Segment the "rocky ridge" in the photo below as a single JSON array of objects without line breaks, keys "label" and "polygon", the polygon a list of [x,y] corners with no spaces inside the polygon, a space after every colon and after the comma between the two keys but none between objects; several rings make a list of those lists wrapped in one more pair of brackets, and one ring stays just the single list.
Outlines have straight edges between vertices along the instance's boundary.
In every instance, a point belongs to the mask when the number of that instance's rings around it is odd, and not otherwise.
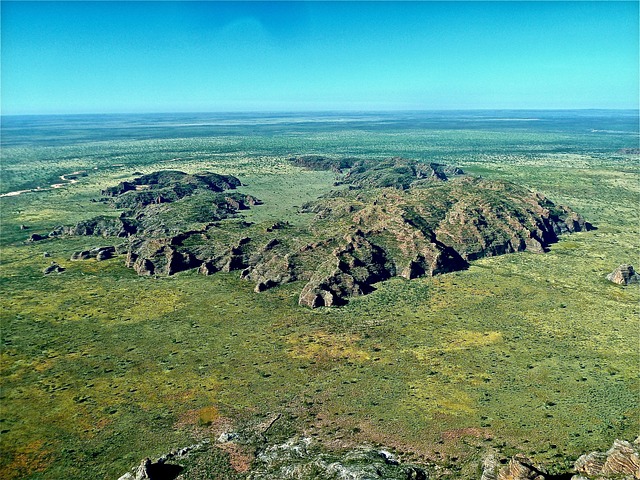
[{"label": "rocky ridge", "polygon": [[542,253],[563,234],[594,228],[569,207],[556,205],[544,196],[510,183],[466,176],[457,168],[397,158],[382,161],[349,159],[333,160],[318,156],[293,158],[296,164],[318,169],[333,169],[340,173],[338,184],[347,185],[301,207],[300,213],[312,216],[306,225],[294,227],[282,221],[258,226],[237,219],[238,212],[262,203],[254,197],[229,191],[240,185],[238,178],[210,173],[191,175],[176,171],[155,172],[104,190],[104,200],[116,208],[127,208],[117,217],[96,217],[69,227],[57,227],[48,236],[67,234],[125,238],[125,243],[98,251],[78,251],[72,259],[105,259],[116,254],[126,254],[126,265],[141,275],[169,275],[196,268],[205,276],[220,271],[241,271],[241,277],[254,283],[256,293],[293,281],[304,281],[298,304],[312,308],[343,305],[349,298],[370,293],[378,282],[397,276],[409,279],[440,274],[467,268],[468,262],[479,258],[525,250]]},{"label": "rocky ridge", "polygon": [[[424,480],[441,478],[440,469],[437,465],[419,465],[405,462],[388,450],[363,446],[340,452],[325,451],[309,437],[293,437],[282,443],[267,443],[263,435],[250,468],[246,475],[247,480],[308,480],[321,478],[328,480],[348,479],[361,480],[377,478],[391,480]],[[622,440],[615,440],[612,447],[606,452],[593,452],[581,456],[576,460],[572,471],[557,475],[549,474],[544,467],[536,465],[525,455],[517,454],[506,461],[499,462],[495,452],[491,452],[484,457],[477,480],[640,480],[639,438],[633,443]],[[170,452],[153,462],[148,458],[117,480],[155,480],[161,478],[172,478],[204,480],[199,474],[192,475],[178,463],[192,455],[206,455],[209,442],[205,440],[201,443]],[[215,444],[222,447],[226,444],[239,442],[246,443],[246,433],[227,432],[220,435]]]}]

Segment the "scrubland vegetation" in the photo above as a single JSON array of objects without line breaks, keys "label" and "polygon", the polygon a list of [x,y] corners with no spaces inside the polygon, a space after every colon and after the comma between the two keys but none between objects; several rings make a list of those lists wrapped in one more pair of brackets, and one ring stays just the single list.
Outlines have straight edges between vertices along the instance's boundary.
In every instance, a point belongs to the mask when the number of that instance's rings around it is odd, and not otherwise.
[{"label": "scrubland vegetation", "polygon": [[[282,415],[267,435],[270,442],[280,442],[299,434],[311,437],[327,452],[368,444],[381,445],[410,462],[438,466],[440,478],[474,478],[483,453],[493,448],[503,459],[519,451],[556,473],[566,472],[579,454],[608,448],[614,438],[635,439],[640,429],[638,403],[638,287],[614,285],[603,277],[621,263],[638,263],[638,206],[640,202],[640,167],[637,154],[619,152],[638,145],[637,117],[609,115],[575,116],[569,111],[534,122],[463,122],[444,117],[440,122],[408,118],[350,122],[270,123],[148,129],[121,124],[104,130],[98,121],[56,132],[44,127],[24,133],[27,124],[8,124],[3,138],[1,194],[60,183],[60,175],[83,170],[88,174],[60,188],[1,198],[2,386],[0,477],[9,479],[116,478],[140,461],[199,440],[260,423],[276,412]],[[29,235],[99,215],[117,216],[119,212],[96,200],[100,190],[141,173],[170,168],[192,173],[205,170],[238,176],[244,185],[239,190],[265,202],[241,214],[249,222],[285,221],[303,226],[313,215],[298,213],[301,206],[333,188],[334,173],[296,168],[287,158],[301,153],[379,159],[398,156],[457,165],[472,174],[519,183],[579,212],[598,229],[564,236],[545,254],[523,252],[473,261],[468,270],[411,281],[396,277],[376,285],[376,290],[339,308],[305,309],[297,305],[300,281],[255,294],[252,284],[229,272],[204,277],[191,270],[169,277],[138,277],[119,257],[104,261],[70,262],[72,252],[106,243],[102,237],[60,237],[28,243]],[[192,465],[193,472],[204,472],[232,479],[251,459],[250,450],[211,448],[206,461]],[[44,276],[41,271],[54,260],[67,269],[62,273]]]}]

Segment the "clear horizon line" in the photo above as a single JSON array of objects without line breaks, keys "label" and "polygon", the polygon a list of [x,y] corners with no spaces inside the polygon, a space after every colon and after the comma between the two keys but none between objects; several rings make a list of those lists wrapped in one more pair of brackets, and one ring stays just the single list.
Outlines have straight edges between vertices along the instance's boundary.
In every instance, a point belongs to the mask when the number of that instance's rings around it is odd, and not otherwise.
[{"label": "clear horizon line", "polygon": [[117,112],[69,112],[47,113],[0,113],[0,117],[50,116],[66,116],[125,115],[159,115],[212,114],[226,115],[249,114],[267,115],[272,114],[325,114],[340,113],[363,114],[438,112],[472,112],[489,111],[520,112],[548,112],[589,111],[619,111],[640,112],[640,106],[635,108],[610,108],[596,107],[574,108],[460,108],[420,109],[364,109],[294,110],[226,110],[194,111],[147,111],[133,112],[129,111]]}]

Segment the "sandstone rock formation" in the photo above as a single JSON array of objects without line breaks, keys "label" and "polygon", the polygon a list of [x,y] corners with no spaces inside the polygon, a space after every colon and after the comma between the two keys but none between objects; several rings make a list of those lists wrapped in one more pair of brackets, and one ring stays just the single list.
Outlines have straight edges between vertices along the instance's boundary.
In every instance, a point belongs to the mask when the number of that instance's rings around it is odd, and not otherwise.
[{"label": "sandstone rock formation", "polygon": [[[432,163],[422,163],[397,157],[385,160],[332,159],[318,156],[292,158],[295,164],[310,168],[335,170],[350,188],[334,191],[301,207],[301,213],[314,215],[306,225],[293,225],[277,220],[255,227],[243,221],[230,222],[239,211],[262,202],[254,197],[229,191],[240,185],[238,178],[206,172],[197,176],[170,170],[145,175],[103,191],[107,201],[117,208],[126,208],[118,217],[96,217],[66,228],[58,227],[50,234],[96,235],[126,237],[126,243],[115,252],[127,253],[125,264],[141,275],[171,275],[197,267],[203,275],[241,270],[241,277],[255,283],[255,292],[261,292],[286,283],[301,280],[305,282],[299,297],[299,304],[311,308],[343,305],[349,298],[374,291],[376,283],[398,275],[409,279],[440,274],[467,268],[469,262],[479,258],[525,250],[542,253],[562,234],[590,230],[592,226],[568,207],[557,205],[543,196],[511,183],[464,176],[458,168]],[[76,252],[72,259],[88,258],[105,259],[114,254],[112,250]]]},{"label": "sandstone rock formation", "polygon": [[578,475],[574,476],[572,480],[579,480],[583,479],[594,480],[606,480],[610,479],[631,480],[640,480],[640,459],[638,447],[640,436],[633,444],[629,442],[616,439],[613,444],[612,448],[605,453],[597,452],[593,452],[579,457],[575,464],[575,469]]},{"label": "sandstone rock formation", "polygon": [[606,276],[607,280],[620,285],[624,285],[635,284],[640,283],[640,276],[635,271],[633,265],[623,264],[618,266],[615,270]]},{"label": "sandstone rock formation", "polygon": [[69,235],[90,236],[117,237],[127,237],[136,233],[139,227],[137,223],[134,219],[123,217],[115,217],[99,216],[78,223],[74,226],[65,229],[64,233]]},{"label": "sandstone rock formation", "polygon": [[499,470],[497,477],[497,480],[545,480],[545,476],[544,472],[533,466],[531,460],[524,456],[518,454],[513,457],[506,466]]},{"label": "sandstone rock formation", "polygon": [[[572,476],[570,480],[640,480],[640,460],[638,448],[640,437],[633,443],[621,440],[615,440],[612,447],[606,453],[594,452],[580,456],[576,461],[574,467],[576,474]],[[500,467],[493,452],[484,458],[481,480],[549,480],[559,478],[565,478],[571,474],[556,476],[547,474],[543,468],[535,465],[526,457],[519,454],[512,457],[506,466]]]}]

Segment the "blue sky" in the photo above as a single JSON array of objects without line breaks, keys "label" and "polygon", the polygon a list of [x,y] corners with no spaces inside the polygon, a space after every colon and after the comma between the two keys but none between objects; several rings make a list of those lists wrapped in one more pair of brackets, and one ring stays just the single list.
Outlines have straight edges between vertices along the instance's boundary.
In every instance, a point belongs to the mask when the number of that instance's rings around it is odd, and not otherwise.
[{"label": "blue sky", "polygon": [[210,111],[251,111],[521,108],[528,109],[601,108],[637,108],[639,87],[638,2],[255,2],[2,2],[1,102],[3,114]]}]

